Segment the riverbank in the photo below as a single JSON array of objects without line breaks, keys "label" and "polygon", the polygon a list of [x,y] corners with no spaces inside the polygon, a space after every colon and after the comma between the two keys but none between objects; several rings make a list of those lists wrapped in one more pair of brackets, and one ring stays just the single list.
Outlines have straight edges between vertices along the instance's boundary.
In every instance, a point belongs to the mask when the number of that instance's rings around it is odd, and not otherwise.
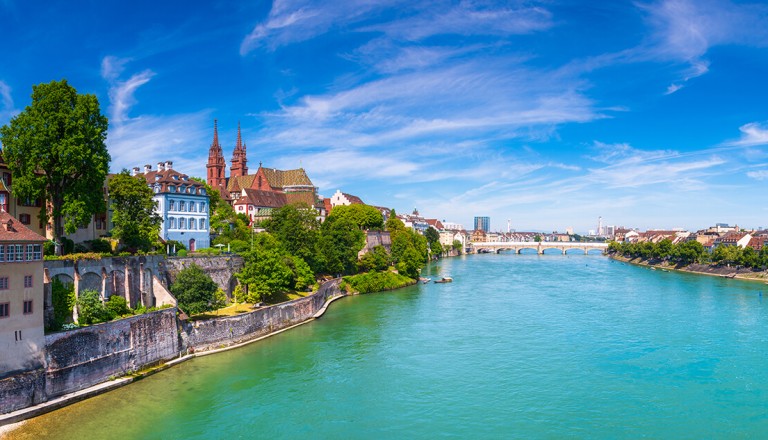
[{"label": "riverbank", "polygon": [[[177,347],[177,355],[164,361],[141,365],[137,365],[137,370],[119,378],[110,375],[109,381],[102,370],[97,372],[104,378],[81,387],[70,383],[72,391],[52,396],[46,401],[0,415],[0,439],[9,438],[12,430],[20,426],[18,423],[125,385],[176,365],[198,356],[203,356],[241,347],[307,323],[322,316],[332,302],[347,295],[338,289],[338,281],[334,280],[326,284],[316,293],[308,297],[261,309],[250,313],[232,317],[224,317],[202,322],[178,324],[185,335],[175,339],[183,339],[187,342],[184,347]],[[112,358],[114,353],[90,353],[95,356],[83,364],[59,366],[59,370],[66,369],[72,374],[76,369],[81,377],[90,374],[88,364],[98,363],[98,356]],[[115,333],[110,327],[125,325],[119,321],[92,326],[101,334]],[[57,384],[50,385],[46,384],[42,392],[49,393],[48,388],[57,389]],[[34,392],[16,387],[8,392]],[[54,375],[58,370],[48,370],[43,375],[48,376]],[[176,333],[177,324],[172,324],[173,333]],[[121,371],[131,371],[131,368],[125,367]],[[226,332],[221,331],[220,327],[226,327]],[[81,348],[83,352],[89,351]]]},{"label": "riverbank", "polygon": [[706,264],[700,264],[696,263],[685,266],[680,266],[672,264],[668,262],[659,262],[638,258],[633,259],[613,254],[607,254],[611,259],[635,265],[664,270],[671,270],[675,271],[695,274],[737,279],[746,281],[759,282],[768,282],[768,271],[757,271],[750,268],[741,268],[726,266],[718,266]]}]

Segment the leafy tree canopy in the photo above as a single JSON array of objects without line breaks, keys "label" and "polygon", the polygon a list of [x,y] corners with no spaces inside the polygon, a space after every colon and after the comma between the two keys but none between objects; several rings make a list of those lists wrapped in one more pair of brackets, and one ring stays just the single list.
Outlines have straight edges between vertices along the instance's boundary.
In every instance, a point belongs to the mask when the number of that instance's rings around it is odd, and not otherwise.
[{"label": "leafy tree canopy", "polygon": [[359,228],[364,230],[375,229],[381,230],[384,226],[383,217],[377,208],[369,205],[354,204],[350,205],[337,206],[332,209],[329,218],[344,218],[349,220]]},{"label": "leafy tree canopy", "polygon": [[[94,214],[106,209],[101,189],[109,168],[110,157],[105,142],[108,124],[107,118],[101,114],[99,103],[95,95],[79,93],[65,80],[33,86],[32,103],[10,121],[9,125],[0,128],[0,140],[3,145],[3,155],[13,176],[13,192],[16,197],[33,199],[44,198],[50,203],[54,237],[58,242],[63,233],[74,233],[78,226],[88,224]],[[49,214],[41,212],[42,219],[47,220]]]},{"label": "leafy tree canopy", "polygon": [[131,176],[126,169],[112,177],[109,182],[109,194],[112,201],[113,215],[112,219],[114,224],[112,234],[130,248],[147,250],[158,236],[162,219],[155,211],[156,203],[153,199],[153,193],[144,180]]},{"label": "leafy tree canopy", "polygon": [[215,294],[218,287],[211,277],[205,273],[203,269],[193,264],[180,271],[175,281],[172,285],[170,289],[178,302],[178,307],[188,314],[196,314],[214,309],[216,301]]},{"label": "leafy tree canopy", "polygon": [[273,211],[271,218],[263,223],[264,228],[278,240],[289,254],[299,257],[312,266],[315,266],[316,244],[318,239],[320,224],[316,217],[317,213],[314,209],[303,203],[286,205]]},{"label": "leafy tree canopy", "polygon": [[322,271],[331,274],[349,274],[355,272],[357,263],[357,254],[365,244],[365,235],[353,221],[344,216],[335,217],[329,216],[321,227],[321,231],[317,246],[318,254],[318,264]]}]

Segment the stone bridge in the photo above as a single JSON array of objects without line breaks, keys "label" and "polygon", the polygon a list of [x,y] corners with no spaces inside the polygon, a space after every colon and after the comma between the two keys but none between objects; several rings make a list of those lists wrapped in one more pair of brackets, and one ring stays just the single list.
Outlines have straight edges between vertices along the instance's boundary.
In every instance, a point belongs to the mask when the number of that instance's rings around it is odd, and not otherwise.
[{"label": "stone bridge", "polygon": [[572,250],[581,251],[585,255],[592,251],[604,252],[608,247],[607,243],[568,242],[567,242],[472,242],[470,247],[477,253],[493,252],[498,253],[502,251],[513,251],[519,254],[524,249],[530,249],[534,250],[539,254],[544,254],[545,250],[552,249],[558,250],[564,255]]}]

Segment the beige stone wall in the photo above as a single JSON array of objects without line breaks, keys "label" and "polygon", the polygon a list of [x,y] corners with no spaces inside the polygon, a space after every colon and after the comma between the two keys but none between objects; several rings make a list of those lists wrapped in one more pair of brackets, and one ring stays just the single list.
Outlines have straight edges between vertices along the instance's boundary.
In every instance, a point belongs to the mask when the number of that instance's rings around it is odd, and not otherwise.
[{"label": "beige stone wall", "polygon": [[[12,371],[33,369],[41,366],[43,362],[43,352],[45,343],[43,325],[44,302],[43,295],[43,261],[36,262],[0,263],[0,277],[8,277],[8,290],[0,290],[0,303],[9,303],[10,313],[8,317],[0,318],[0,376]],[[31,314],[23,314],[23,304],[25,300],[33,300],[33,309]],[[33,276],[33,284],[31,288],[24,288],[24,277],[29,275]]]}]

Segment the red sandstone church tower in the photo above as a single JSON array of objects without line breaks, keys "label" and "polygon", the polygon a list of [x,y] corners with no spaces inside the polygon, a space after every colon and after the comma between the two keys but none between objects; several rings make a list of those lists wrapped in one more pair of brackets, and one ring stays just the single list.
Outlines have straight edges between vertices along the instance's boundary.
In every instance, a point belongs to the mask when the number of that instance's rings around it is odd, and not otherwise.
[{"label": "red sandstone church tower", "polygon": [[246,176],[248,172],[246,154],[246,145],[242,142],[241,135],[240,122],[238,122],[237,142],[233,154],[231,162],[230,175],[231,178]]},{"label": "red sandstone church tower", "polygon": [[[226,190],[227,184],[225,167],[226,169],[226,163],[224,158],[222,149],[219,143],[217,127],[217,120],[214,120],[214,135],[212,143],[209,150],[209,157],[207,165],[207,182],[213,189],[217,189],[223,197],[226,195]],[[238,132],[238,143],[240,139],[239,130]]]}]

